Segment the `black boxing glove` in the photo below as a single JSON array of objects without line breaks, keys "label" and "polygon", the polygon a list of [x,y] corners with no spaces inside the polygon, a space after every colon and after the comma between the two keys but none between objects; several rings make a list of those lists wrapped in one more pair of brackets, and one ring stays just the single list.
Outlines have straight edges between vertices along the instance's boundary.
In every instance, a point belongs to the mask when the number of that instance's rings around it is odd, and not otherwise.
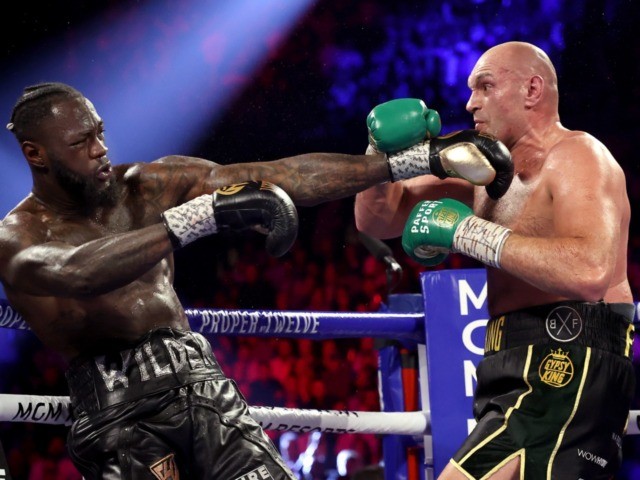
[{"label": "black boxing glove", "polygon": [[489,134],[481,133],[476,130],[462,130],[440,137],[436,137],[417,145],[387,156],[393,181],[405,178],[410,178],[420,175],[431,174],[443,179],[448,177],[463,178],[475,185],[485,185],[488,195],[495,200],[503,196],[510,186],[514,173],[514,168],[510,153],[504,144]]},{"label": "black boxing glove", "polygon": [[269,254],[278,257],[283,255],[291,248],[297,237],[298,229],[298,217],[296,208],[289,196],[279,187],[266,181],[249,181],[222,187],[211,194],[206,194],[167,210],[162,213],[163,222],[175,247],[180,248],[203,236],[213,234],[222,230],[241,231],[251,228],[255,228],[266,234],[266,249]]}]

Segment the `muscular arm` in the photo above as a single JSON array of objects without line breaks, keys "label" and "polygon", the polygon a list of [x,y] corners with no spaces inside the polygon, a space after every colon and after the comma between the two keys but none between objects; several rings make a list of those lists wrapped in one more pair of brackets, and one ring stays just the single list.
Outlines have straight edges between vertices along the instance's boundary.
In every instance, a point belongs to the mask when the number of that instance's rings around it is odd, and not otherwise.
[{"label": "muscular arm", "polygon": [[100,294],[125,285],[141,276],[173,251],[166,230],[159,221],[162,211],[220,187],[247,180],[269,180],[287,191],[299,205],[311,205],[351,195],[367,187],[389,179],[386,158],[382,155],[357,155],[312,153],[273,161],[235,164],[224,166],[199,158],[179,156],[166,157],[149,164],[136,164],[126,167],[123,177],[129,188],[142,202],[140,206],[151,225],[137,230],[83,242],[78,246],[48,240],[46,228],[35,216],[27,213],[18,214],[7,221],[0,234],[3,252],[0,256],[0,268],[3,282],[10,288],[35,295],[75,296]]},{"label": "muscular arm", "polygon": [[552,204],[553,233],[539,237],[513,233],[506,241],[501,258],[501,268],[542,290],[570,298],[594,301],[602,299],[610,286],[620,251],[621,228],[627,229],[628,204],[623,173],[606,149],[593,139],[573,138],[565,141],[551,152],[545,165],[545,178]]},{"label": "muscular arm", "polygon": [[402,233],[408,215],[417,202],[424,199],[455,198],[469,205],[473,203],[473,186],[464,180],[456,179],[441,180],[433,176],[423,176],[392,183],[386,183],[374,186],[357,194],[355,198],[355,222],[358,230],[377,238],[383,239],[399,237]]},{"label": "muscular arm", "polygon": [[291,157],[269,162],[256,162],[223,166],[200,158],[177,156],[166,157],[150,164],[138,164],[127,166],[123,176],[128,186],[142,200],[143,216],[153,225],[125,233],[110,235],[75,246],[57,241],[49,241],[46,229],[34,215],[22,213],[6,220],[0,236],[0,241],[3,252],[0,256],[0,268],[3,282],[10,288],[34,295],[76,296],[100,294],[125,285],[141,276],[173,251],[165,227],[159,222],[162,211],[222,186],[247,180],[268,180],[286,190],[299,205],[311,205],[351,195],[369,186],[388,179],[388,169],[384,155],[355,155],[314,153]]},{"label": "muscular arm", "polygon": [[264,180],[272,182],[285,190],[297,205],[311,206],[328,201],[348,197],[366,188],[389,180],[388,164],[384,155],[355,155],[332,153],[309,153],[272,161],[241,163],[223,165],[197,158],[176,156],[166,157],[146,166],[138,166],[144,173],[144,182],[152,190],[172,197],[163,202],[163,207],[167,208],[205,193],[210,193],[219,187],[248,180]]},{"label": "muscular arm", "polygon": [[44,233],[41,226],[32,219],[23,219],[15,223],[10,219],[5,220],[5,225],[0,230],[0,244],[3,253],[0,257],[0,270],[3,283],[10,289],[33,295],[42,296],[74,297],[101,294],[123,286],[135,280],[155,266],[173,250],[165,228],[161,223],[130,232],[112,235],[87,242],[79,246],[74,246],[60,242],[41,242]]},{"label": "muscular arm", "polygon": [[328,201],[348,197],[366,188],[389,180],[389,172],[386,158],[383,154],[373,155],[354,155],[331,153],[310,153],[268,162],[258,162],[225,166],[215,170],[216,183],[226,184],[248,177],[255,180],[261,179],[271,181],[285,190],[297,205],[311,206]]}]

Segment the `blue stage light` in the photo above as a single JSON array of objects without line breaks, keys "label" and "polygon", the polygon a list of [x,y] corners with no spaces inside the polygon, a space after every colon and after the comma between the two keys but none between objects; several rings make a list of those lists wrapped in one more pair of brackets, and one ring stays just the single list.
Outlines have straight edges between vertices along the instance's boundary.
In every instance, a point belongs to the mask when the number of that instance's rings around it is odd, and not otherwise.
[{"label": "blue stage light", "polygon": [[[254,72],[287,36],[290,28],[313,2],[309,0],[230,0],[215,1],[194,1],[137,3],[116,6],[91,22],[71,29],[57,41],[37,46],[30,57],[21,56],[8,72],[3,72],[3,87],[0,92],[0,110],[8,120],[13,104],[25,86],[45,81],[63,81],[76,87],[92,100],[105,121],[110,158],[115,164],[151,160],[168,154],[185,153],[213,122],[221,116],[238,91],[250,81]],[[30,174],[12,135],[5,131],[0,137],[0,150],[4,173],[0,182],[0,218],[27,193],[31,186]]]}]

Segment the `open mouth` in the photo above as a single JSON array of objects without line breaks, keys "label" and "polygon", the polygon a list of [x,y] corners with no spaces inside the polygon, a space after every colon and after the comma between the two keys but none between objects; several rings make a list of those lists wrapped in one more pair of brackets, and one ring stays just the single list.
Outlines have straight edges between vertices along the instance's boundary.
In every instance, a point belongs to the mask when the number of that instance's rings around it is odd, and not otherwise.
[{"label": "open mouth", "polygon": [[97,178],[102,181],[106,181],[110,179],[112,176],[113,171],[110,163],[106,163],[98,169],[97,174]]}]

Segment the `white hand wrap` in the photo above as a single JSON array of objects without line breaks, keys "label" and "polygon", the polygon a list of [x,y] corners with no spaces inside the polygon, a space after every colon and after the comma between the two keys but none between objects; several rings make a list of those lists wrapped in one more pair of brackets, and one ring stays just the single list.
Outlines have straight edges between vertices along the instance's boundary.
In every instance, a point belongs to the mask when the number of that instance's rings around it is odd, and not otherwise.
[{"label": "white hand wrap", "polygon": [[482,262],[493,267],[500,268],[500,257],[504,243],[511,233],[511,230],[489,221],[485,220],[473,215],[471,215],[463,220],[457,228],[454,235],[452,247],[452,251],[465,254]]},{"label": "white hand wrap", "polygon": [[[436,156],[446,176],[465,179],[474,185],[487,185],[495,179],[496,172],[487,158],[472,142],[461,142],[439,150]],[[388,161],[393,181],[411,178],[422,175],[431,174],[430,142],[425,142],[393,154],[388,154]]]},{"label": "white hand wrap", "polygon": [[217,232],[217,225],[214,217],[213,196],[209,194],[204,194],[180,205],[167,210],[162,215],[164,224],[172,237],[172,241],[178,247],[182,247],[203,236],[213,234]]},{"label": "white hand wrap", "polygon": [[428,141],[390,155],[388,153],[388,162],[393,182],[394,181],[411,178],[431,173],[429,161],[430,146]]}]

